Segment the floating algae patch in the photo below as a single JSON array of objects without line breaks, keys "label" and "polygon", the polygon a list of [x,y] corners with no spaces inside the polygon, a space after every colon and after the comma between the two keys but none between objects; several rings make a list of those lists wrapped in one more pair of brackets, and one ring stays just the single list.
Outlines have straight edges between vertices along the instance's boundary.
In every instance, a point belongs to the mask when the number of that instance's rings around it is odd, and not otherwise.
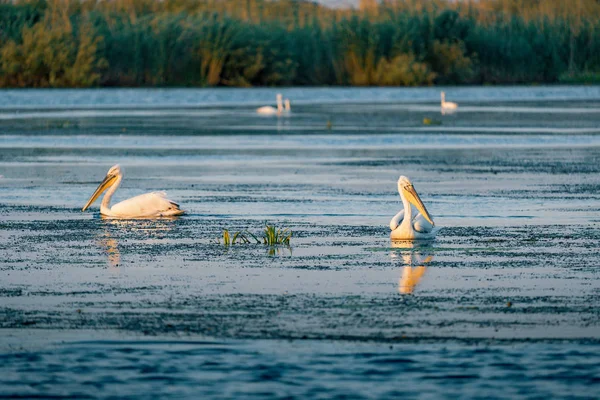
[{"label": "floating algae patch", "polygon": [[[597,255],[593,248],[599,228],[582,226],[565,229],[561,225],[498,228],[446,228],[431,245],[414,248],[392,248],[387,237],[373,237],[373,227],[359,227],[348,241],[349,226],[333,224],[310,224],[309,229],[320,232],[320,239],[307,235],[283,257],[272,258],[267,252],[253,248],[225,249],[205,238],[217,232],[220,220],[194,217],[175,221],[139,221],[118,223],[101,220],[7,223],[3,229],[19,233],[7,245],[21,258],[7,257],[1,267],[8,275],[2,282],[3,328],[33,326],[54,329],[118,329],[156,335],[176,332],[236,338],[305,338],[338,339],[351,336],[355,340],[391,340],[397,333],[394,327],[401,326],[405,335],[426,339],[487,338],[592,338],[597,331],[600,317],[590,302],[597,290]],[[410,271],[425,271],[408,294],[404,289]],[[347,314],[347,309],[368,310],[368,314]],[[570,324],[568,336],[561,334],[564,323]],[[27,303],[18,301],[26,289]],[[227,224],[244,223],[229,217]],[[307,225],[290,228],[302,232]],[[513,303],[507,315],[506,301]],[[539,234],[539,240],[526,239]],[[169,319],[169,328],[161,323]],[[83,310],[83,316],[73,310]]]}]

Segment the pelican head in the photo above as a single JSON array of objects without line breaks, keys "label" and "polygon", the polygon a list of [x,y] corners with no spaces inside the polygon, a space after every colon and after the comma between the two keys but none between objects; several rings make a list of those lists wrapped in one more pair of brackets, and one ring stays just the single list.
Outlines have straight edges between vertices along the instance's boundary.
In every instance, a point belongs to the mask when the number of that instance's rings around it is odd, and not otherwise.
[{"label": "pelican head", "polygon": [[427,221],[429,221],[433,225],[435,225],[432,218],[426,208],[415,189],[412,183],[408,178],[404,176],[400,176],[398,183],[398,191],[402,198],[407,200],[410,204],[414,205]]},{"label": "pelican head", "polygon": [[122,176],[122,172],[119,165],[115,165],[110,168],[103,181],[99,185],[88,201],[82,209],[84,212],[106,189],[110,187]]},{"label": "pelican head", "polygon": [[443,90],[441,93],[441,101],[444,102],[445,102],[445,93]]}]

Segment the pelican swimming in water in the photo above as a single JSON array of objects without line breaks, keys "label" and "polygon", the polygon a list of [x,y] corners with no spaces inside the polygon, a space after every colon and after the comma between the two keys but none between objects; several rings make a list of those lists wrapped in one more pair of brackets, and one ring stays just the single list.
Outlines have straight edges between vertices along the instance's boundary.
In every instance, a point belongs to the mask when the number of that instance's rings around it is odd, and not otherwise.
[{"label": "pelican swimming in water", "polygon": [[[435,235],[434,230],[435,225],[433,220],[419,196],[410,180],[404,176],[400,176],[398,183],[398,189],[404,208],[393,217],[390,222],[391,236],[391,240],[406,240],[433,239]],[[419,210],[417,214],[413,216],[413,211],[412,204]]]},{"label": "pelican swimming in water", "polygon": [[166,198],[165,192],[155,192],[143,194],[118,203],[111,207],[109,206],[111,198],[118,188],[122,180],[123,175],[119,165],[114,165],[108,172],[106,176],[82,209],[84,211],[108,188],[110,188],[103,198],[100,208],[100,212],[102,216],[114,218],[157,218],[181,215],[185,212],[180,209],[178,204]]},{"label": "pelican swimming in water", "polygon": [[454,113],[457,109],[458,107],[457,103],[451,102],[446,102],[445,99],[445,92],[441,91],[441,113],[442,115]]},{"label": "pelican swimming in water", "polygon": [[282,94],[277,94],[276,97],[277,104],[277,108],[275,108],[271,106],[265,106],[261,107],[256,110],[257,113],[263,115],[271,115],[280,114],[285,111],[284,110],[282,100]]}]

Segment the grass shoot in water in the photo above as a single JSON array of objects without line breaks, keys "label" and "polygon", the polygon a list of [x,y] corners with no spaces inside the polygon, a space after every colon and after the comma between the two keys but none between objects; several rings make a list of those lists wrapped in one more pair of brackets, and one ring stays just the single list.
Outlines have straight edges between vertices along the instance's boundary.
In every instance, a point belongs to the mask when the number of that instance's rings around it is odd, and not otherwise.
[{"label": "grass shoot in water", "polygon": [[273,225],[266,224],[261,236],[259,237],[248,231],[238,231],[232,234],[228,229],[224,229],[222,243],[227,247],[237,243],[246,244],[252,243],[253,241],[257,244],[262,244],[270,246],[283,245],[289,246],[292,235],[292,231],[288,228],[278,228]]}]

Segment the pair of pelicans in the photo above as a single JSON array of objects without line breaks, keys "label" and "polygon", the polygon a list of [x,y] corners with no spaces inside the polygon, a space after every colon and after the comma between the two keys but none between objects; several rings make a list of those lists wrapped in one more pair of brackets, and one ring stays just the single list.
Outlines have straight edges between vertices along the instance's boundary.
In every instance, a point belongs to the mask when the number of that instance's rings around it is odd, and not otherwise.
[{"label": "pair of pelicans", "polygon": [[[108,191],[102,200],[100,208],[101,215],[111,218],[131,219],[136,218],[156,218],[177,216],[185,213],[178,204],[166,198],[166,192],[155,192],[143,194],[118,203],[110,207],[110,200],[122,181],[123,174],[118,164],[110,168],[105,177],[82,209],[84,212],[107,188]],[[410,180],[404,176],[400,176],[398,183],[398,189],[404,208],[390,220],[391,240],[408,240],[431,239],[435,234],[433,220],[419,196]],[[417,208],[418,213],[413,213],[412,205]]]},{"label": "pair of pelicans", "polygon": [[291,113],[291,107],[289,99],[285,99],[285,102],[281,101],[283,100],[282,94],[276,94],[276,100],[277,108],[270,106],[265,106],[261,107],[256,110],[257,113],[263,115],[276,115],[287,114]]}]

